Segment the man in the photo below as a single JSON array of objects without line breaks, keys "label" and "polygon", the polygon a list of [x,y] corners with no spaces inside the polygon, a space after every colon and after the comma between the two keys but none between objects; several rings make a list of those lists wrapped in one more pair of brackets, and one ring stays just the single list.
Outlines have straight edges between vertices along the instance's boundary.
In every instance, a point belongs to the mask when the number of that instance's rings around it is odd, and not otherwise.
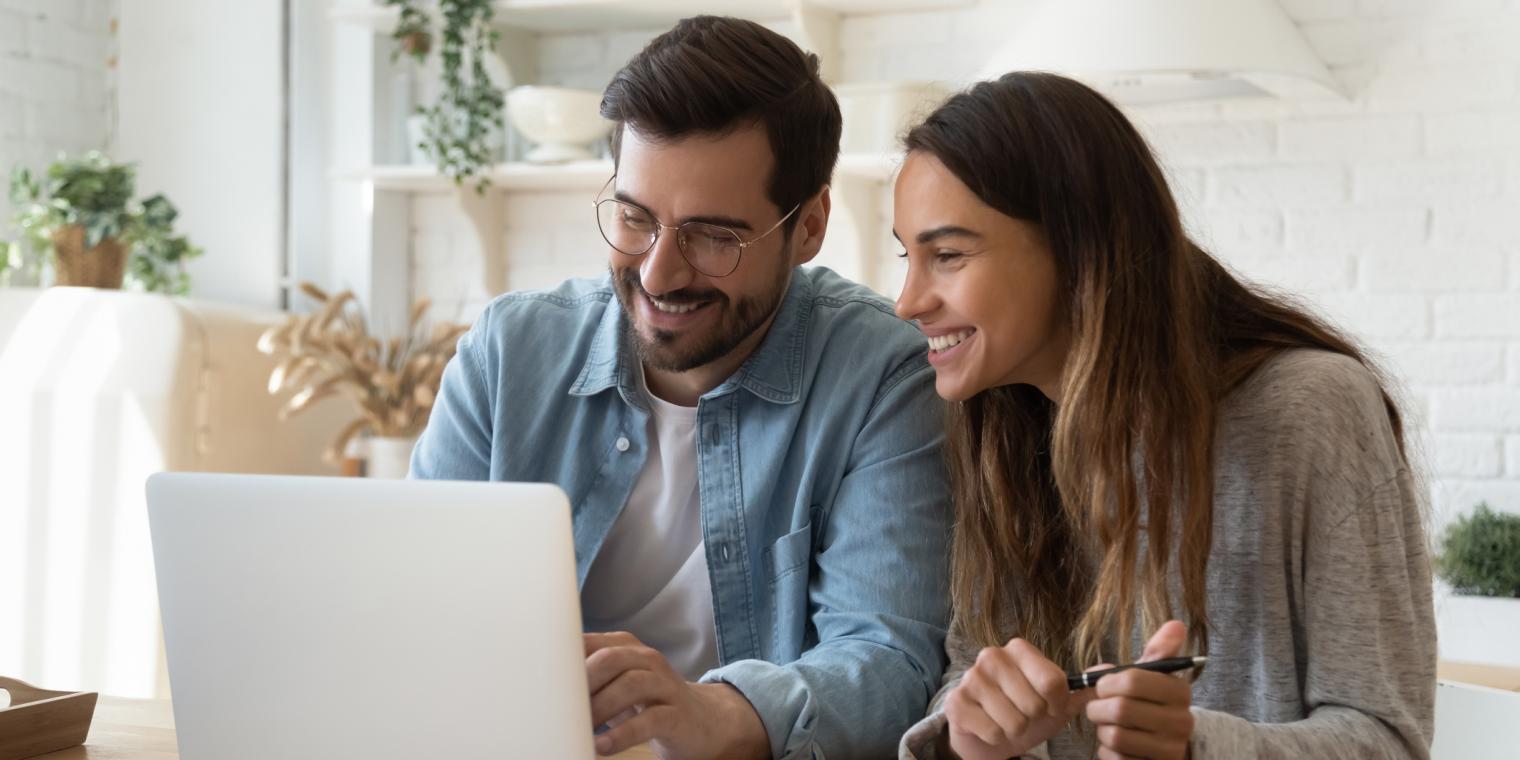
[{"label": "man", "polygon": [[595,741],[603,755],[648,741],[665,758],[891,756],[901,731],[922,715],[942,673],[949,496],[941,459],[942,414],[920,334],[877,296],[822,269],[800,269],[819,252],[831,207],[827,184],[837,157],[841,125],[837,102],[818,76],[818,60],[760,25],[730,18],[700,17],[682,21],[631,60],[605,91],[601,112],[618,125],[613,138],[616,173],[598,197],[596,222],[609,245],[609,277],[498,297],[462,341],[412,465],[413,477],[555,482],[571,497],[594,726],[609,726]]}]

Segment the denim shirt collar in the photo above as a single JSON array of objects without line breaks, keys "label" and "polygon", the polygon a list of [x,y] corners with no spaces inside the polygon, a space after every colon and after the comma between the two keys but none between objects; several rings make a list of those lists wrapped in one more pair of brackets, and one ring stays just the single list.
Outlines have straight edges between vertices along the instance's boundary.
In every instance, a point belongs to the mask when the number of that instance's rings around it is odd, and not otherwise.
[{"label": "denim shirt collar", "polygon": [[[813,287],[811,279],[793,275],[775,318],[760,345],[732,376],[702,397],[719,397],[742,387],[759,398],[777,404],[795,404],[801,396],[804,351],[808,327],[813,314]],[[569,393],[578,396],[591,396],[616,386],[624,400],[632,406],[648,410],[640,385],[637,355],[627,339],[627,317],[614,293],[594,334],[586,360]]]}]

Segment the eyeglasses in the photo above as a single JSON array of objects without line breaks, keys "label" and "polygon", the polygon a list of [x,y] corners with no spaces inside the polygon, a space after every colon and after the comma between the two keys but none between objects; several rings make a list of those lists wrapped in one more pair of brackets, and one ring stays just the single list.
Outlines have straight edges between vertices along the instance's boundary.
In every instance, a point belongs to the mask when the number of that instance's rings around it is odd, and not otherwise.
[{"label": "eyeglasses", "polygon": [[600,191],[594,204],[600,231],[607,243],[621,253],[634,256],[642,255],[653,249],[662,230],[675,230],[679,250],[686,261],[698,272],[711,277],[725,277],[737,269],[744,250],[770,235],[800,208],[800,203],[767,230],[749,241],[743,240],[730,228],[700,222],[690,221],[677,225],[664,225],[645,209],[613,198],[599,199],[615,179],[615,174]]}]

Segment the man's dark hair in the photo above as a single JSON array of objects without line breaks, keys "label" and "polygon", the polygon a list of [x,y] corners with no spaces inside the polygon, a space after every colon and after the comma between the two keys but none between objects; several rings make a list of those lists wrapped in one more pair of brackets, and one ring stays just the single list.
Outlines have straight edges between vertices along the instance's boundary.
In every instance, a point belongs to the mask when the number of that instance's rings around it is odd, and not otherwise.
[{"label": "man's dark hair", "polygon": [[[624,127],[630,125],[643,136],[659,140],[672,140],[698,133],[723,134],[758,123],[765,129],[775,161],[767,195],[783,214],[829,183],[839,152],[841,113],[833,93],[820,78],[818,58],[786,38],[754,22],[729,17],[699,16],[681,20],[674,28],[655,38],[614,76],[601,101],[600,114],[616,123],[611,145],[616,162]],[[800,214],[788,220],[785,231],[789,232]]]}]

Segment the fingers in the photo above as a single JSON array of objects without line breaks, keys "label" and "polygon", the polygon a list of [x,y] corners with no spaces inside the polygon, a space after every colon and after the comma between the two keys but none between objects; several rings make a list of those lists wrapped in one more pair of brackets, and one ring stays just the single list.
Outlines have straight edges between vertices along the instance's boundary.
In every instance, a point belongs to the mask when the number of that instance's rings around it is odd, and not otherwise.
[{"label": "fingers", "polygon": [[613,646],[633,646],[642,644],[633,634],[625,632],[607,632],[605,633],[583,633],[583,642],[585,653],[588,657],[596,651]]},{"label": "fingers", "polygon": [[1108,724],[1096,726],[1096,736],[1102,749],[1106,749],[1120,757],[1148,758],[1158,760],[1167,760],[1184,757],[1187,740],[1184,738],[1158,734]]},{"label": "fingers", "polygon": [[1099,699],[1115,697],[1126,697],[1174,707],[1187,708],[1191,703],[1191,687],[1186,681],[1169,675],[1136,669],[1132,669],[1106,676],[1096,684],[1093,690]]},{"label": "fingers", "polygon": [[1066,704],[1070,693],[1065,671],[1047,658],[1035,647],[1025,640],[1017,638],[1009,642],[1001,651],[1012,660],[1015,672],[1020,675],[1019,684],[1028,690],[1029,701],[1021,701],[1018,694],[1008,693],[1026,714],[1033,717],[1043,714],[1061,718],[1068,712]]},{"label": "fingers", "polygon": [[671,703],[673,699],[672,688],[674,684],[648,670],[638,669],[624,672],[600,690],[591,694],[592,725],[597,726],[612,722],[622,714],[636,708],[648,709],[653,705]]},{"label": "fingers", "polygon": [[1183,623],[1177,620],[1171,620],[1161,626],[1147,643],[1140,660],[1142,662],[1179,656],[1187,641],[1187,628]]},{"label": "fingers", "polygon": [[657,650],[638,644],[635,639],[635,644],[600,648],[589,655],[586,660],[589,693],[594,694],[623,673],[630,670],[641,669],[662,673],[668,668],[665,659]]},{"label": "fingers", "polygon": [[1094,724],[1110,724],[1126,728],[1149,731],[1153,731],[1165,723],[1173,708],[1142,700],[1123,697],[1114,697],[1094,700],[1087,705],[1086,714]]},{"label": "fingers", "polygon": [[[992,713],[1003,715],[1017,712],[1002,694],[1000,690],[990,686],[986,676],[974,668],[964,675],[960,685],[946,698],[945,711],[952,730],[972,735],[987,745],[1000,745],[1007,741],[1009,731],[1014,730],[1020,722],[1021,718],[1012,721],[1013,725],[1005,727]],[[1002,702],[1003,706],[999,708],[997,702]]]},{"label": "fingers", "polygon": [[947,699],[946,712],[952,731],[966,734],[988,745],[1004,748],[1010,742],[1023,745],[1027,740],[1042,741],[1046,734],[1060,729],[1068,719],[1075,716],[1091,697],[1076,701],[1070,695],[1064,671],[1023,639],[1014,639],[1003,647],[989,647],[982,650],[971,668],[963,675],[960,685]]},{"label": "fingers", "polygon": [[671,734],[675,728],[676,718],[676,709],[667,705],[656,705],[643,710],[634,716],[596,737],[594,741],[597,753],[603,756],[614,755],[636,746],[648,743],[657,737]]},{"label": "fingers", "polygon": [[1156,760],[1185,757],[1194,722],[1190,709],[1191,691],[1187,683],[1171,676],[1139,670],[1130,670],[1106,677],[1092,690],[1098,697],[1087,705],[1086,714],[1095,726],[1095,733],[1100,745],[1108,754],[1100,753],[1100,757],[1142,757]]},{"label": "fingers", "polygon": [[1012,735],[1021,735],[1029,722],[1050,714],[1053,709],[1031,683],[1017,660],[1006,649],[986,648],[979,656],[980,672],[986,675],[992,687],[1003,699],[994,701],[1000,704],[1010,704],[1017,713],[1005,719],[994,713],[989,713]]},{"label": "fingers", "polygon": [[662,703],[669,704],[674,698],[674,689],[685,682],[670,669],[667,661],[658,651],[644,645],[629,633],[618,633],[584,634],[583,639],[587,653],[586,666],[588,690],[591,696],[592,725],[602,725],[634,709]]},{"label": "fingers", "polygon": [[1114,751],[1100,745],[1097,756],[1101,760],[1145,760],[1142,758],[1137,758]]}]

